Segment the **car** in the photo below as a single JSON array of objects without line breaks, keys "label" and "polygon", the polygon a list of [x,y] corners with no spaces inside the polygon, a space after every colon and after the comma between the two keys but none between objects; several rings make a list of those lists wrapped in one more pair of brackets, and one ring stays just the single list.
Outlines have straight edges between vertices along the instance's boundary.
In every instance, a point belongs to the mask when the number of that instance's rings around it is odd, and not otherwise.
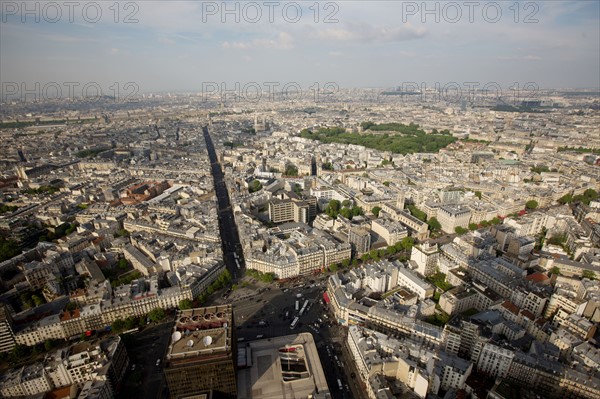
[{"label": "car", "polygon": [[136,364],[133,364],[131,368],[131,371],[135,371],[136,367]]},{"label": "car", "polygon": [[159,368],[161,361],[160,357],[159,359],[157,359],[156,364],[157,368],[158,366]]}]

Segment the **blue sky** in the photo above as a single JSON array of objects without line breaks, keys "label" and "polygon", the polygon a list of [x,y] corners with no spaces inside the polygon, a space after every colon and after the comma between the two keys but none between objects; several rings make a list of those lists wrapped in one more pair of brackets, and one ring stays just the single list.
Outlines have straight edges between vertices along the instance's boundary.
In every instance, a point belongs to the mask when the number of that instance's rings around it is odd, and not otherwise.
[{"label": "blue sky", "polygon": [[[481,1],[473,10],[473,22],[469,21],[469,7],[462,1],[457,1],[458,8],[443,2],[426,2],[431,14],[423,15],[422,2],[382,1],[356,1],[318,2],[319,20],[315,21],[314,1],[280,2],[273,10],[273,20],[269,21],[269,6],[258,0],[254,9],[243,2],[227,2],[229,8],[239,7],[239,24],[234,21],[235,14],[223,14],[223,2],[162,2],[154,1],[120,2],[116,24],[113,1],[101,2],[102,16],[93,24],[94,7],[88,5],[85,19],[82,8],[91,2],[82,1],[73,11],[73,21],[69,20],[68,10],[63,1],[56,1],[63,15],[54,24],[55,10],[43,2],[30,1],[27,6],[40,16],[38,23],[30,13],[24,16],[21,2],[2,1],[0,31],[0,78],[1,82],[60,82],[97,82],[104,88],[113,83],[135,82],[142,92],[165,91],[200,91],[203,82],[233,83],[296,82],[304,86],[334,82],[341,87],[394,87],[406,82],[425,83],[430,86],[452,82],[497,82],[503,86],[533,82],[544,88],[600,87],[600,1]],[[133,12],[136,23],[124,23],[125,15]],[[301,5],[302,16],[294,23],[296,4]],[[252,23],[257,9],[263,13],[260,21]],[[337,22],[324,23],[324,18],[331,13]],[[499,5],[503,14],[493,23]]]}]

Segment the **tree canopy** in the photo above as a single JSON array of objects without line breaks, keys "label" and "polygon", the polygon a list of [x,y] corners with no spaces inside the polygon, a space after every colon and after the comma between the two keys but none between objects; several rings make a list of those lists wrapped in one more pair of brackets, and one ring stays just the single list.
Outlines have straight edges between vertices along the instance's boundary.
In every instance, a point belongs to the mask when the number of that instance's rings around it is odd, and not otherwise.
[{"label": "tree canopy", "polygon": [[369,122],[363,122],[362,126],[365,131],[378,132],[391,132],[396,134],[375,134],[365,133],[363,134],[346,132],[345,128],[321,128],[317,130],[304,129],[299,136],[307,139],[316,140],[326,143],[336,143],[362,145],[368,148],[376,149],[382,151],[390,151],[394,153],[407,154],[429,152],[436,152],[457,140],[456,138],[452,137],[448,131],[444,131],[439,134],[428,134],[415,124],[404,125],[400,123],[376,124]]}]

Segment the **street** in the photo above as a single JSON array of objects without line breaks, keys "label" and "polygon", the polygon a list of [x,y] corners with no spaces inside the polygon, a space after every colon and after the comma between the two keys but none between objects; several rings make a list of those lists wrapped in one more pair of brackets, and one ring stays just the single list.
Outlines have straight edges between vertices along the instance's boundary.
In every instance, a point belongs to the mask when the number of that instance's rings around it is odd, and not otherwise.
[{"label": "street", "polygon": [[[123,385],[120,391],[119,397],[128,399],[133,397],[146,398],[162,398],[166,397],[166,387],[162,368],[174,322],[171,321],[148,327],[138,333],[130,335],[124,335],[123,337],[130,360],[130,365],[123,381]],[[157,359],[161,359],[160,366],[156,365]]]},{"label": "street", "polygon": [[[308,277],[284,284],[279,288],[272,284],[265,284],[246,277],[245,282],[253,281],[246,287],[236,289],[227,299],[221,298],[215,299],[214,303],[232,303],[239,346],[251,340],[308,332],[313,335],[328,385],[333,399],[364,398],[364,392],[357,380],[352,378],[347,355],[342,350],[346,334],[345,329],[335,323],[323,301],[323,293],[325,289],[325,280],[317,281],[318,277]],[[292,330],[291,325],[295,317],[299,317],[297,324]],[[301,310],[306,302],[306,310],[300,315]],[[296,301],[298,301],[298,310],[296,310]]]}]

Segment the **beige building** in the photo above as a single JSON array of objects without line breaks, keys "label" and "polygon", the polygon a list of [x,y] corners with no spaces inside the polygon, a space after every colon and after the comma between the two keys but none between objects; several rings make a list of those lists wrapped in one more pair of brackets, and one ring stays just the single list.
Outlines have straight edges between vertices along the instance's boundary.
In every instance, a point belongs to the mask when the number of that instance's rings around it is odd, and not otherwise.
[{"label": "beige building", "polygon": [[447,205],[439,208],[437,214],[437,218],[442,227],[442,230],[448,233],[454,233],[456,227],[467,228],[470,221],[471,213],[470,209],[466,207],[455,205]]},{"label": "beige building", "polygon": [[374,219],[371,223],[371,230],[376,234],[385,240],[388,246],[394,245],[395,244],[404,238],[408,236],[408,230],[400,223],[384,217],[382,218]]}]

